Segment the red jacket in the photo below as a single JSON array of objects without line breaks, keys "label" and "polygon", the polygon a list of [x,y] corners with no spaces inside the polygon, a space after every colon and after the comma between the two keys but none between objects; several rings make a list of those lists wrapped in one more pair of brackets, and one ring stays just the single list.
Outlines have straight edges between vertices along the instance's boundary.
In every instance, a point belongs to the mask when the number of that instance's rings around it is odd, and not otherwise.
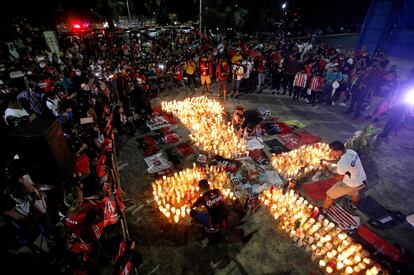
[{"label": "red jacket", "polygon": [[262,62],[261,60],[258,66],[258,72],[261,73],[265,73],[267,70],[267,63],[263,64],[263,60]]},{"label": "red jacket", "polygon": [[210,62],[206,62],[202,61],[200,63],[200,70],[201,76],[211,76],[212,74],[212,66]]},{"label": "red jacket", "polygon": [[[227,80],[230,72],[230,70],[229,66],[225,66],[217,65],[216,70],[216,74],[217,80]],[[220,75],[223,73],[225,75]]]}]

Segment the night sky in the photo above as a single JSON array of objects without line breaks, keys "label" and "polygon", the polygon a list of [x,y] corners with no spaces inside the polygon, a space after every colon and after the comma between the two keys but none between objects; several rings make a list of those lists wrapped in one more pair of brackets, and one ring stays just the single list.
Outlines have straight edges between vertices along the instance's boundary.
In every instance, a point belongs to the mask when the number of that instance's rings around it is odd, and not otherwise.
[{"label": "night sky", "polygon": [[[287,2],[289,12],[293,13],[297,12],[302,15],[303,22],[310,27],[338,26],[356,24],[362,24],[365,15],[370,1],[366,0],[331,1],[323,0],[291,0]],[[35,21],[39,21],[44,23],[53,18],[57,13],[56,11],[59,6],[63,10],[88,10],[96,7],[98,2],[107,1],[117,1],[115,0],[41,0],[37,1],[19,0],[8,1],[7,6],[0,9],[1,15],[1,20],[4,22],[17,15],[29,16]],[[132,13],[149,14],[149,10],[159,1],[164,12],[176,13],[183,19],[192,19],[196,20],[198,12],[198,0],[129,0],[133,7]],[[282,1],[274,0],[203,0],[205,7],[214,7],[218,5],[238,5],[241,7],[246,7],[249,11],[253,11],[255,6],[274,11],[275,17],[278,15]]]}]

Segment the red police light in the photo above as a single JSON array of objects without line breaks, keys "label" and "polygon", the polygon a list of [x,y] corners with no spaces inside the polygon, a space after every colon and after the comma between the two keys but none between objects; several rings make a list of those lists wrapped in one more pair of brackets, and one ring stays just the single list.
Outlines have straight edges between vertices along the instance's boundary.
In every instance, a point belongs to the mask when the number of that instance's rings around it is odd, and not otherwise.
[{"label": "red police light", "polygon": [[75,29],[79,29],[82,27],[78,24],[74,24],[73,27]]}]

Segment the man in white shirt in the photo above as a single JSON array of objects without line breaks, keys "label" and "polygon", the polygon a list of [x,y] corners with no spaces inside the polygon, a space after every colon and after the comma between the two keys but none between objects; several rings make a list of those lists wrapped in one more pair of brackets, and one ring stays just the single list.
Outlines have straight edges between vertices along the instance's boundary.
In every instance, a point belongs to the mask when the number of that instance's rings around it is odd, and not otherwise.
[{"label": "man in white shirt", "polygon": [[232,66],[232,90],[231,97],[233,97],[238,98],[239,94],[240,85],[244,76],[244,69],[242,65],[241,66],[241,61],[239,58]]},{"label": "man in white shirt", "polygon": [[56,94],[50,94],[46,101],[46,105],[51,112],[52,112],[54,116],[59,117],[60,113],[60,108],[61,102],[59,98]]},{"label": "man in white shirt", "polygon": [[[352,196],[352,201],[348,201],[350,206],[353,210],[356,210],[356,203],[359,198],[359,191],[366,186],[366,175],[359,157],[355,151],[350,149],[346,149],[343,143],[339,141],[335,141],[330,144],[331,154],[334,159],[339,159],[336,165],[337,169],[334,178],[339,181],[331,187],[327,192],[327,197],[323,206],[324,209],[328,209],[335,199],[348,195]],[[337,160],[321,160],[321,162],[328,162],[333,163]]]}]

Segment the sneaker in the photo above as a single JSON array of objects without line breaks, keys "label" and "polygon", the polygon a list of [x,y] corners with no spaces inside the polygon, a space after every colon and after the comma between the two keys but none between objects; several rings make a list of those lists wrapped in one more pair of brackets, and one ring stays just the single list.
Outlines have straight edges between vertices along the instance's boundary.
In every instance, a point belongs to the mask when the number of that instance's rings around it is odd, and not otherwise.
[{"label": "sneaker", "polygon": [[309,104],[311,102],[307,99],[305,99],[305,102]]},{"label": "sneaker", "polygon": [[358,210],[357,209],[356,205],[353,201],[349,200],[348,203],[348,205],[350,208],[351,209],[354,211]]},{"label": "sneaker", "polygon": [[216,233],[220,230],[215,228],[209,227],[204,227],[205,232],[210,234],[212,233]]},{"label": "sneaker", "polygon": [[332,102],[331,105],[334,106],[337,104],[334,102]]},{"label": "sneaker", "polygon": [[347,106],[346,103],[343,102],[338,105],[345,107]]}]

